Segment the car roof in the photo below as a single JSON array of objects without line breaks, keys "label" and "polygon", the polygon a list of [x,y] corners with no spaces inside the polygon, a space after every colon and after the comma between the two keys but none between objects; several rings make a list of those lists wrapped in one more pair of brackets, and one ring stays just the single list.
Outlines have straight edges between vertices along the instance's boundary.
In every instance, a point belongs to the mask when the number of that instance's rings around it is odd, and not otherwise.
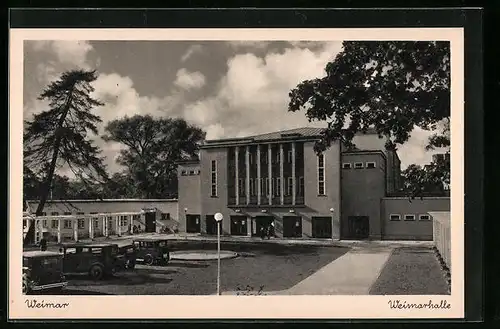
[{"label": "car roof", "polygon": [[34,251],[27,251],[23,252],[23,257],[31,258],[40,257],[45,257],[62,256],[59,253],[50,251],[44,251],[36,250]]},{"label": "car roof", "polygon": [[93,247],[100,248],[104,247],[117,246],[117,244],[107,243],[63,243],[62,246],[67,248],[70,247]]}]

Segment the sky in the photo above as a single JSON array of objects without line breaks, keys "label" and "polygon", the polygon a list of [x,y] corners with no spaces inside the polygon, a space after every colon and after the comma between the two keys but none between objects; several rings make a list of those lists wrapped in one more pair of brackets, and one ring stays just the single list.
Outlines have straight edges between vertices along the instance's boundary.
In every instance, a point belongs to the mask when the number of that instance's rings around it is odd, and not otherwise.
[{"label": "sky", "polygon": [[[342,49],[342,42],[228,41],[55,41],[24,41],[24,67],[23,114],[26,121],[34,114],[48,109],[48,104],[37,99],[43,88],[66,70],[79,68],[86,69],[96,69],[99,75],[94,83],[95,91],[93,96],[106,104],[94,110],[103,120],[99,128],[102,134],[107,121],[137,114],[159,117],[181,117],[205,130],[209,139],[239,137],[300,127],[325,127],[325,122],[308,122],[304,112],[291,113],[287,111],[290,90],[303,80],[324,76],[324,68]],[[432,153],[425,151],[425,144],[431,133],[416,128],[408,142],[400,146],[398,153],[402,163],[402,170],[411,163],[422,164],[430,162]],[[120,148],[119,144],[105,142],[96,135],[95,142],[102,149],[109,172],[113,173],[122,170],[116,161]]]}]

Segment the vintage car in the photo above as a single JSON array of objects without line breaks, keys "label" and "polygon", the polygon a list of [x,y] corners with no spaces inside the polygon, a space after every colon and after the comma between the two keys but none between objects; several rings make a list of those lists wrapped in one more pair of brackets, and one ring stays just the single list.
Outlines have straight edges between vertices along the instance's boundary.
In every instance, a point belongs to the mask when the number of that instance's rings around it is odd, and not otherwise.
[{"label": "vintage car", "polygon": [[49,291],[61,291],[67,284],[63,270],[63,258],[61,254],[55,252],[45,251],[27,251],[23,253],[23,293],[28,294],[36,292]]},{"label": "vintage car", "polygon": [[127,261],[124,255],[119,254],[119,249],[117,244],[101,243],[78,243],[72,243],[62,244],[63,264],[63,272],[67,275],[87,274],[95,280],[100,280],[107,276],[113,275],[118,271],[125,269]]},{"label": "vintage car", "polygon": [[170,260],[170,255],[169,250],[167,246],[167,239],[159,238],[144,238],[142,239],[135,239],[133,242],[136,252],[136,261],[148,265],[167,265]]},{"label": "vintage car", "polygon": [[124,268],[129,270],[134,269],[136,264],[137,252],[135,247],[132,243],[128,245],[120,246],[119,249],[119,255],[124,257],[123,258],[123,266]]}]

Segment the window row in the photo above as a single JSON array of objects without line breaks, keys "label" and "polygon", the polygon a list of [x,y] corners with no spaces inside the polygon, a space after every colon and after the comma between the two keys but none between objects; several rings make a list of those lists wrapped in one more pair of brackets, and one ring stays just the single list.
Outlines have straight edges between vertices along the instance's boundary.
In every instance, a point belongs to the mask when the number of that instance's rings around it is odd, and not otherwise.
[{"label": "window row", "polygon": [[365,168],[369,169],[376,168],[376,162],[365,162],[367,163],[360,162],[356,162],[352,163],[343,163],[342,169],[350,169],[354,168],[355,169],[361,169]]},{"label": "window row", "polygon": [[[261,163],[268,164],[268,158],[269,156],[267,151],[262,151],[260,155],[261,161]],[[273,155],[275,156],[272,156],[272,163],[276,164],[280,163],[281,153],[279,150],[278,152]],[[257,163],[257,154],[250,153],[249,156],[249,163],[252,165]],[[289,163],[293,163],[293,153],[290,149],[288,152],[287,150],[287,157],[286,161]]]},{"label": "window row", "polygon": [[[253,178],[249,178],[249,190],[250,196],[257,196],[258,193],[257,188],[260,179],[261,191],[261,195],[266,197],[269,193],[270,184],[269,183],[269,177],[266,178],[259,178],[261,179]],[[272,195],[277,197],[281,196],[281,177],[272,177],[271,180],[271,191]],[[285,196],[289,196],[293,195],[293,177],[284,177],[284,184],[283,188]],[[296,185],[297,196],[304,196],[304,177],[298,177]],[[240,178],[238,181],[238,196],[246,196],[246,179]]]},{"label": "window row", "polygon": [[187,175],[191,176],[200,175],[200,170],[196,169],[194,170],[182,170],[181,173],[182,176],[189,176]]},{"label": "window row", "polygon": [[[405,214],[403,217],[405,221],[415,221],[416,219],[416,215],[412,214]],[[418,218],[420,221],[427,221],[431,220],[431,219],[430,215],[426,214],[420,214],[419,213]],[[390,216],[390,220],[393,221],[400,221],[402,217],[400,214],[391,214]]]},{"label": "window row", "polygon": [[[131,217],[132,221],[140,220],[140,215],[134,215],[130,216],[124,215],[119,218],[120,226],[124,227],[129,225],[129,217]],[[69,219],[63,219],[62,222],[62,228],[69,229],[73,227],[73,220]],[[77,221],[78,229],[85,229],[85,219],[78,219]],[[170,220],[171,218],[170,213],[161,213],[161,220]],[[57,229],[58,227],[59,220],[50,220],[51,228]],[[113,225],[112,223],[116,221],[116,219],[112,217],[107,217],[108,221],[108,225]],[[48,220],[42,220],[42,228],[48,228]],[[99,219],[93,218],[94,226],[96,229],[99,225]],[[27,221],[23,220],[23,227],[26,227],[26,222]],[[84,212],[78,212],[77,215],[84,215]],[[59,214],[56,212],[51,213],[55,216]],[[71,215],[71,213],[66,212],[65,215]],[[90,212],[90,214],[97,214],[97,212]]]}]

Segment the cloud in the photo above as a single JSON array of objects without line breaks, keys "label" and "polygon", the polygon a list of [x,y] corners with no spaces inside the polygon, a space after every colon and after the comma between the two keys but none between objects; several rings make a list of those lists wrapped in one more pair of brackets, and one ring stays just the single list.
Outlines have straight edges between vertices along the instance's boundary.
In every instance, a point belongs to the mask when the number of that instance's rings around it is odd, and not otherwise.
[{"label": "cloud", "polygon": [[324,126],[324,123],[309,123],[303,113],[296,113],[288,112],[288,92],[304,79],[323,76],[325,66],[341,49],[341,44],[337,42],[323,43],[323,47],[315,52],[308,49],[288,48],[281,52],[270,52],[261,58],[252,53],[245,53],[232,56],[227,62],[227,73],[219,82],[215,93],[185,107],[185,116],[187,120],[207,129],[207,138],[236,137],[304,126]]},{"label": "cloud", "polygon": [[228,41],[227,44],[231,47],[236,49],[241,48],[248,48],[265,49],[270,43],[270,41],[265,41],[257,40],[255,41]]},{"label": "cloud", "polygon": [[203,49],[204,48],[200,45],[194,44],[196,45],[191,45],[183,55],[181,58],[181,61],[184,62],[188,60],[190,58],[195,54],[201,52]]},{"label": "cloud", "polygon": [[190,72],[184,68],[182,68],[177,72],[176,77],[174,84],[179,87],[186,90],[193,89],[199,89],[205,85],[205,77],[202,73],[197,71],[195,72]]}]

